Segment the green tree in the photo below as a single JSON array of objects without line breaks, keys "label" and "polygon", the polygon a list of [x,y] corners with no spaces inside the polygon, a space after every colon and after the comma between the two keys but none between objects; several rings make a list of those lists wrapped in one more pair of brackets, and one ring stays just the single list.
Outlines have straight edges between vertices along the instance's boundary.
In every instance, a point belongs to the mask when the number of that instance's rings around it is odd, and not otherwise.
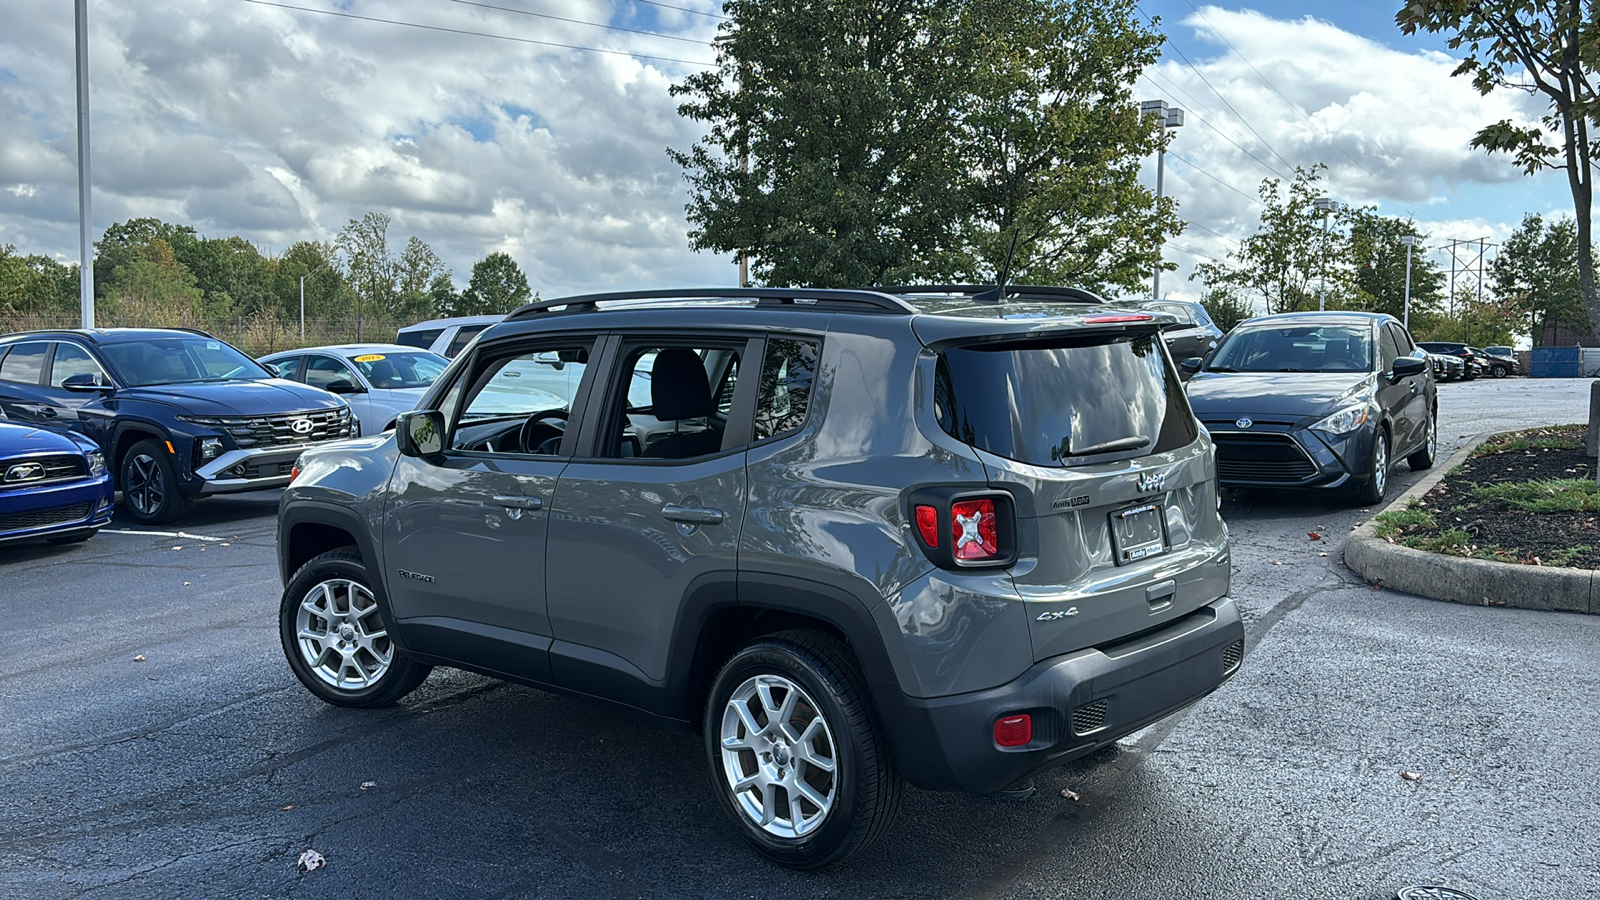
[{"label": "green tree", "polygon": [[1139,161],[1156,147],[1156,129],[1140,121],[1130,93],[1134,77],[1155,59],[1162,37],[1138,24],[1133,0],[951,0],[843,0],[831,3],[776,3],[730,0],[716,45],[719,66],[672,87],[684,116],[709,126],[707,136],[687,151],[670,151],[689,181],[692,248],[751,255],[757,280],[770,284],[850,285],[904,281],[993,278],[1016,237],[1014,276],[1020,280],[1134,288],[1158,259],[1156,246],[1180,227],[1169,203],[1160,205],[1136,182]]},{"label": "green tree", "polygon": [[1252,317],[1256,313],[1250,302],[1238,296],[1236,292],[1225,286],[1210,287],[1202,297],[1200,302],[1218,328],[1227,333],[1239,322]]},{"label": "green tree", "polygon": [[18,255],[13,245],[2,245],[0,249],[0,315],[42,315],[71,313],[78,309],[78,271],[76,266],[67,266],[43,255]]},{"label": "green tree", "polygon": [[154,237],[127,261],[118,264],[105,285],[106,313],[117,316],[119,320],[135,325],[186,325],[198,322],[203,311],[203,292],[198,288],[196,278],[176,257],[173,250],[162,237]]},{"label": "green tree", "polygon": [[1321,195],[1321,173],[1325,166],[1319,163],[1308,169],[1296,167],[1296,175],[1286,188],[1279,179],[1263,179],[1258,193],[1264,206],[1257,231],[1245,240],[1222,261],[1201,263],[1192,277],[1203,279],[1209,290],[1233,291],[1252,306],[1258,300],[1268,314],[1318,308],[1318,290],[1327,277],[1330,307],[1347,308],[1350,283],[1347,265],[1347,239],[1342,230],[1325,229],[1321,214],[1316,211],[1313,200]]},{"label": "green tree", "polygon": [[[108,296],[108,287],[117,280],[117,269],[140,260],[169,256],[181,265],[199,237],[192,227],[167,223],[152,217],[141,217],[108,226],[95,245],[95,257],[93,263],[95,294],[97,298]],[[164,250],[152,250],[156,241],[164,245]]]},{"label": "green tree", "polygon": [[389,216],[375,212],[368,212],[359,220],[351,219],[335,240],[335,246],[345,256],[347,281],[357,300],[356,309],[358,322],[366,315],[386,312],[394,306],[397,294],[397,264],[390,254],[387,239],[387,231],[391,221]]},{"label": "green tree", "polygon": [[468,286],[461,294],[452,315],[481,315],[511,312],[532,297],[527,279],[514,259],[504,252],[494,252],[474,264]]},{"label": "green tree", "polygon": [[336,247],[332,242],[298,241],[290,246],[275,263],[273,295],[279,298],[277,306],[279,317],[285,320],[297,320],[300,312],[301,276],[305,276],[304,287],[305,312],[308,318],[323,318],[343,314],[354,306],[354,297],[345,284]]},{"label": "green tree", "polygon": [[436,316],[436,304],[432,289],[434,283],[441,275],[448,282],[450,274],[437,255],[427,244],[414,236],[409,239],[398,261],[397,270],[397,281],[398,293],[396,313],[403,319],[419,320]]},{"label": "green tree", "polygon": [[436,274],[429,284],[428,291],[432,315],[437,316],[451,315],[458,304],[459,296],[454,289],[453,275],[450,271],[446,270]]},{"label": "green tree", "polygon": [[1583,332],[1587,323],[1579,283],[1576,224],[1571,217],[1562,217],[1548,223],[1538,214],[1528,214],[1502,245],[1490,266],[1490,281],[1494,295],[1506,301],[1525,324],[1534,344],[1541,344],[1550,329],[1565,326]]},{"label": "green tree", "polygon": [[1529,175],[1544,169],[1565,170],[1574,205],[1578,284],[1591,332],[1600,333],[1600,299],[1597,295],[1592,234],[1593,166],[1599,146],[1591,131],[1600,125],[1600,99],[1594,87],[1596,64],[1600,59],[1600,27],[1592,0],[1406,0],[1395,21],[1404,33],[1447,33],[1449,47],[1466,53],[1452,75],[1469,75],[1474,86],[1483,96],[1503,87],[1543,98],[1548,107],[1538,126],[1523,127],[1507,119],[1484,126],[1470,144],[1491,153],[1506,153]]},{"label": "green tree", "polygon": [[1429,258],[1426,245],[1415,223],[1406,219],[1379,215],[1370,207],[1348,207],[1340,213],[1349,233],[1346,251],[1355,295],[1352,299],[1360,308],[1387,313],[1406,321],[1407,248],[1401,239],[1408,236],[1418,239],[1411,251],[1410,276],[1410,315],[1412,319],[1437,313],[1443,301],[1445,276],[1436,263]]}]

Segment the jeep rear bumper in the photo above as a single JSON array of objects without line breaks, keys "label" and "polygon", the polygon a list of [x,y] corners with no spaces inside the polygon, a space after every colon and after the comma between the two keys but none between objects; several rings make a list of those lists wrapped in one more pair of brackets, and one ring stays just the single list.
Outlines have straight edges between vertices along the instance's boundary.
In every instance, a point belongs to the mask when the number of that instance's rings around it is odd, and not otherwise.
[{"label": "jeep rear bumper", "polygon": [[[1204,697],[1237,671],[1243,654],[1244,628],[1233,600],[1225,597],[1164,628],[1112,646],[1082,650],[1040,662],[1009,683],[989,690],[929,699],[902,696],[885,711],[885,726],[902,774],[910,783],[925,789],[986,793],[1006,788],[1042,768],[1070,761],[1153,723]],[[1021,747],[1000,747],[992,732],[997,719],[1025,713],[1032,717],[1033,740]]]}]

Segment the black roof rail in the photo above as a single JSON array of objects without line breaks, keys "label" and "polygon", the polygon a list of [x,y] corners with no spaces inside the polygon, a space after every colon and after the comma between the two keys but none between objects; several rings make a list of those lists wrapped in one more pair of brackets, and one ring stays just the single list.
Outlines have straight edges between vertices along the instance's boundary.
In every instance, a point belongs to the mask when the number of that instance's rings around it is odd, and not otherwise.
[{"label": "black roof rail", "polygon": [[505,322],[557,311],[597,311],[600,303],[622,301],[755,300],[758,307],[909,315],[921,312],[916,307],[899,298],[878,289],[758,288],[712,288],[706,289],[654,290],[589,294],[527,303],[506,316]]},{"label": "black roof rail", "polygon": [[[1079,288],[1072,287],[1008,284],[1003,288],[1004,300],[1101,304],[1111,302],[1092,292]],[[874,289],[885,293],[906,294],[949,294],[970,296],[973,300],[981,302],[1001,302],[1001,288],[995,285],[953,284],[928,284],[878,287]]]}]

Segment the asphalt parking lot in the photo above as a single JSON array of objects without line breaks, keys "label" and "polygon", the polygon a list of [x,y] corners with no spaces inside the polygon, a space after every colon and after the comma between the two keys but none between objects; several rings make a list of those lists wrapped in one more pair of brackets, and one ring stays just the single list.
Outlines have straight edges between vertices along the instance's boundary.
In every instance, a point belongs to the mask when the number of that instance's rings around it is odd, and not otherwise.
[{"label": "asphalt parking lot", "polygon": [[[205,500],[179,529],[157,533],[119,521],[86,545],[0,547],[0,897],[760,897],[1389,898],[1403,884],[1447,884],[1483,900],[1600,897],[1600,799],[1600,617],[1452,605],[1368,587],[1340,564],[1342,537],[1367,516],[1330,498],[1289,494],[1228,495],[1223,511],[1234,533],[1234,593],[1246,614],[1250,653],[1239,676],[1205,701],[1093,758],[1044,775],[1031,801],[910,791],[894,830],[850,867],[809,875],[772,867],[744,849],[714,803],[697,739],[597,705],[442,669],[397,709],[352,712],[322,705],[292,680],[276,641],[275,492]],[[1589,381],[1511,379],[1442,385],[1441,456],[1482,432],[1585,419]],[[328,865],[301,875],[295,863],[304,849],[321,852]],[[1398,469],[1395,494],[1419,477]]]}]

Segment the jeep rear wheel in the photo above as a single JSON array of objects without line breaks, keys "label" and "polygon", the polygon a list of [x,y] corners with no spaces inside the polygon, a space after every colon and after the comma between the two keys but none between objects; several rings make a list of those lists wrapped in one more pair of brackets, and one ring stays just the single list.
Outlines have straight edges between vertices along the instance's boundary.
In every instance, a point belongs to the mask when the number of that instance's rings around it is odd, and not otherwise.
[{"label": "jeep rear wheel", "polygon": [[842,863],[868,846],[886,830],[898,807],[901,786],[867,698],[864,681],[848,652],[836,641],[813,632],[788,632],[754,641],[733,657],[714,680],[705,714],[706,749],[714,788],[722,807],[746,841],[768,858],[787,866],[809,870]]},{"label": "jeep rear wheel", "polygon": [[393,705],[423,682],[432,668],[401,655],[390,636],[373,592],[369,576],[357,549],[347,547],[323,553],[306,563],[287,584],[280,603],[280,639],[292,672],[308,690],[332,705],[368,708]]},{"label": "jeep rear wheel", "polygon": [[176,520],[192,506],[192,501],[179,493],[175,466],[163,443],[151,439],[133,444],[123,457],[118,485],[123,493],[124,505],[130,517],[142,524],[166,524]]}]

